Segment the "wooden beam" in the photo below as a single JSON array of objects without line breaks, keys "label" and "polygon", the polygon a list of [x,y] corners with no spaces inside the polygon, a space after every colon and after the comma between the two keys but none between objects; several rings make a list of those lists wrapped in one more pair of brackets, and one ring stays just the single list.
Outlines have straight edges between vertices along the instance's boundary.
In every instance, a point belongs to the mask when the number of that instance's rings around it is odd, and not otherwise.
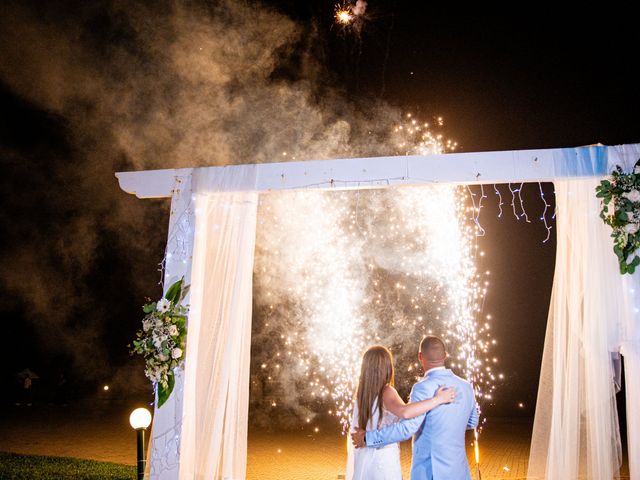
[{"label": "wooden beam", "polygon": [[[281,190],[317,188],[327,189],[376,188],[397,185],[416,185],[430,183],[445,183],[464,184],[551,181],[557,178],[603,176],[607,174],[607,146],[589,146],[587,147],[536,150],[462,153],[422,156],[399,156],[269,163],[257,164],[257,190],[262,192]],[[187,168],[115,173],[123,190],[140,198],[170,197],[178,181],[192,174],[194,168]],[[235,166],[220,167],[201,167],[214,171]]]}]

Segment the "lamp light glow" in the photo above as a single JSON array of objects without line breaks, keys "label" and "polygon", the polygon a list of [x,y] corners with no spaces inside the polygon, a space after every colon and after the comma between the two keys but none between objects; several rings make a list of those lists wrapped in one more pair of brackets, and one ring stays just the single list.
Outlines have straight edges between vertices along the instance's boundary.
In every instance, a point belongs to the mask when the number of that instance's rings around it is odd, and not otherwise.
[{"label": "lamp light glow", "polygon": [[137,430],[140,429],[144,429],[148,428],[151,422],[152,417],[150,412],[145,408],[136,408],[131,414],[129,418],[130,423],[131,427]]}]

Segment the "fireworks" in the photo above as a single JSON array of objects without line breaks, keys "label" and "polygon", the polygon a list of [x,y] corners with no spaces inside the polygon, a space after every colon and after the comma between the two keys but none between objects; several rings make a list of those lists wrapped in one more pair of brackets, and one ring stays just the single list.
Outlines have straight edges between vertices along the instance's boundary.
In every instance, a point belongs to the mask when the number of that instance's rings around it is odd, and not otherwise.
[{"label": "fireworks", "polygon": [[445,139],[441,131],[445,120],[441,117],[437,117],[433,123],[422,122],[417,119],[410,113],[405,115],[403,123],[394,127],[394,145],[399,154],[410,155],[423,155],[447,153],[455,151],[458,146],[457,142],[450,139]]},{"label": "fireworks", "polygon": [[354,17],[352,14],[350,9],[337,9],[335,13],[335,18],[338,23],[342,25],[348,25],[352,22]]},{"label": "fireworks", "polygon": [[[315,429],[313,418],[330,405],[332,416],[338,417],[344,429],[348,423],[363,350],[370,344],[380,343],[390,347],[395,356],[398,388],[407,392],[419,370],[416,358],[419,339],[428,334],[438,334],[446,341],[454,370],[473,382],[478,396],[490,399],[494,388],[496,358],[489,355],[495,340],[491,337],[490,316],[479,320],[489,272],[478,272],[476,266],[478,225],[473,221],[479,207],[469,206],[466,188],[446,185],[432,185],[381,190],[280,192],[261,196],[255,265],[256,315],[262,322],[254,326],[254,366],[265,382],[263,394],[267,401],[284,409],[301,423]],[[416,130],[425,141],[420,149],[442,152],[448,144],[422,124]]]},{"label": "fireworks", "polygon": [[350,2],[342,2],[335,5],[334,12],[334,16],[336,23],[345,27],[356,23],[361,24],[364,18],[367,6],[367,2],[363,0],[357,0],[354,4]]}]

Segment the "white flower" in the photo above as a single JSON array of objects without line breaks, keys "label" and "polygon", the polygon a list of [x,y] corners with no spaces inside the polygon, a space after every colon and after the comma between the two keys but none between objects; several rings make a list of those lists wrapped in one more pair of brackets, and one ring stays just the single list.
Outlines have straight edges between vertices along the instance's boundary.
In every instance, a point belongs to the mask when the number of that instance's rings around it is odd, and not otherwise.
[{"label": "white flower", "polygon": [[640,229],[640,225],[637,223],[627,223],[623,228],[624,231],[628,234],[635,234]]},{"label": "white flower", "polygon": [[157,318],[155,321],[155,327],[158,328],[162,327],[163,324],[162,319]]},{"label": "white flower", "polygon": [[640,202],[640,191],[636,189],[634,189],[629,192],[626,192],[622,194],[622,196],[635,203]]},{"label": "white flower", "polygon": [[168,355],[162,353],[157,357],[161,360],[160,361],[164,362],[168,360],[170,360],[169,359]]},{"label": "white flower", "polygon": [[177,336],[179,333],[179,331],[176,325],[170,325],[168,331],[169,335],[172,336]]},{"label": "white flower", "polygon": [[167,311],[170,307],[170,301],[165,298],[163,298],[157,302],[156,307],[157,311],[163,313]]},{"label": "white flower", "polygon": [[181,356],[182,358],[183,353],[182,349],[178,348],[174,348],[171,353],[173,359],[179,359]]},{"label": "white flower", "polygon": [[635,174],[639,174],[640,172],[640,165],[636,165],[638,166],[635,166],[634,171],[633,173]]},{"label": "white flower", "polygon": [[152,322],[149,320],[143,320],[143,331],[146,332],[152,327]]}]

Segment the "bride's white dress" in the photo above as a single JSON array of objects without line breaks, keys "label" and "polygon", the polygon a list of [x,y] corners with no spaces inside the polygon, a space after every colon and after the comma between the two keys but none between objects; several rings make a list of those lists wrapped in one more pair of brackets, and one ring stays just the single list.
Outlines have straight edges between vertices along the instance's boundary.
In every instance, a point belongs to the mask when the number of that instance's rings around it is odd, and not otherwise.
[{"label": "bride's white dress", "polygon": [[[353,447],[350,437],[348,437],[348,454],[346,480],[402,480],[399,444],[395,443],[379,448],[373,448],[369,447],[357,449]],[[375,430],[399,421],[399,418],[383,408],[381,421],[378,425],[379,411],[374,403],[374,412],[366,428],[368,430]],[[358,406],[356,401],[354,405],[351,427],[352,432],[358,427]]]}]

